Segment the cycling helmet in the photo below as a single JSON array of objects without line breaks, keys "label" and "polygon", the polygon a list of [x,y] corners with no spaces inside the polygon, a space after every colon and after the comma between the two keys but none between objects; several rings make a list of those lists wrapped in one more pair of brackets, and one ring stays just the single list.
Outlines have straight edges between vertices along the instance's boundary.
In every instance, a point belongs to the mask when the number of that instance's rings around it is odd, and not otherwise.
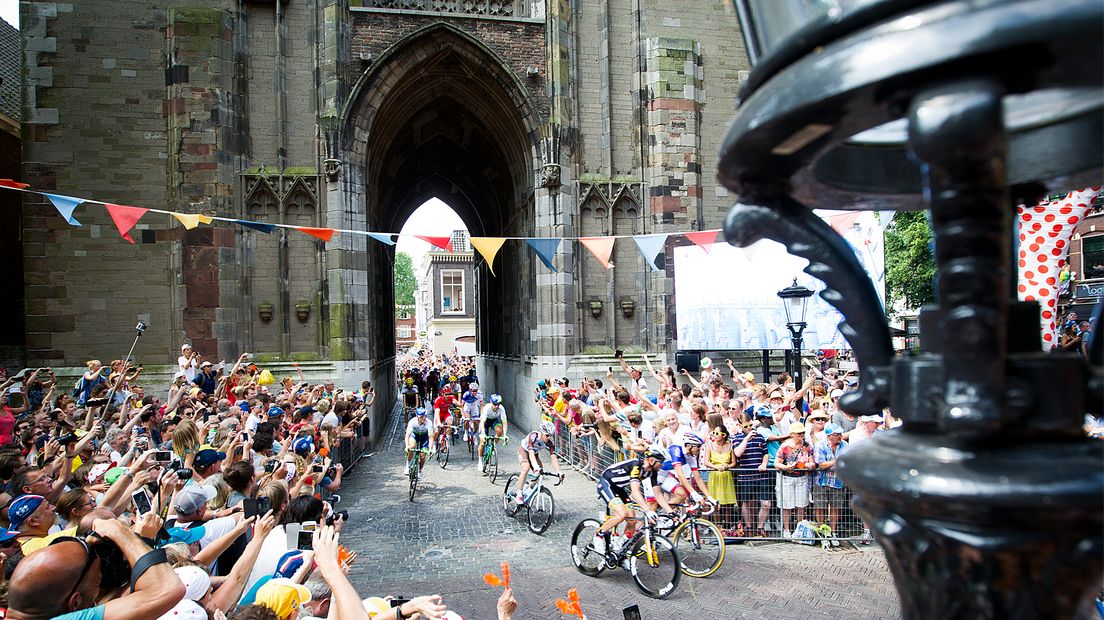
[{"label": "cycling helmet", "polygon": [[555,435],[555,427],[553,423],[549,421],[546,421],[541,423],[539,430],[540,433],[548,435]]},{"label": "cycling helmet", "polygon": [[490,397],[490,402],[494,404],[500,404],[502,401],[502,397],[498,394],[492,394]]},{"label": "cycling helmet", "polygon": [[415,412],[417,416],[421,417],[425,417],[427,414],[426,408],[422,407],[418,407]]},{"label": "cycling helmet", "polygon": [[448,385],[444,385],[446,386],[442,387],[441,392],[443,394],[451,394],[451,387]]},{"label": "cycling helmet", "polygon": [[698,445],[702,445],[704,443],[704,439],[700,436],[694,433],[690,432],[683,435],[683,443],[685,447],[689,447]]},{"label": "cycling helmet", "polygon": [[473,381],[469,384],[469,388],[472,392],[477,391],[479,387],[478,383]]},{"label": "cycling helmet", "polygon": [[663,450],[657,447],[652,447],[647,450],[644,455],[645,458],[653,458],[662,461],[667,459],[667,453]]},{"label": "cycling helmet", "polygon": [[405,379],[405,384],[409,386],[409,385],[413,385],[414,382],[413,379],[408,377],[408,378]]}]

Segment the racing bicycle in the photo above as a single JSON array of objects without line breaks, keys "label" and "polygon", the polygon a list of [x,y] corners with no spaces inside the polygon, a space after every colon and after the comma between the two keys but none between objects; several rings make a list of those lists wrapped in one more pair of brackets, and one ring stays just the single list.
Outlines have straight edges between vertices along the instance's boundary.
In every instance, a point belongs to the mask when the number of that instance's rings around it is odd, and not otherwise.
[{"label": "racing bicycle", "polygon": [[602,520],[590,518],[579,523],[572,536],[570,549],[574,564],[581,573],[590,576],[597,576],[606,570],[620,566],[630,573],[638,589],[650,598],[665,599],[677,588],[682,573],[679,552],[670,540],[656,531],[655,524],[646,518],[642,520],[642,525],[624,545],[614,545],[610,532],[603,533],[605,553],[593,547],[593,539],[603,524]]},{"label": "racing bicycle", "polygon": [[418,478],[422,468],[419,463],[421,453],[430,454],[429,448],[416,448],[405,450],[410,457],[408,464],[409,490],[409,500],[413,502],[416,492],[418,484]]},{"label": "racing bicycle", "polygon": [[469,450],[469,454],[470,460],[474,460],[478,443],[478,438],[476,430],[478,427],[478,421],[469,418],[464,420],[462,425],[463,429],[463,439]]},{"label": "racing bicycle", "polygon": [[565,477],[563,473],[556,475],[548,474],[542,470],[536,473],[528,472],[526,483],[521,492],[523,500],[522,504],[518,504],[515,499],[514,489],[517,483],[519,474],[513,474],[507,479],[503,493],[503,508],[508,516],[515,517],[522,507],[526,507],[528,528],[532,532],[539,535],[544,533],[553,521],[555,509],[554,500],[550,489],[543,485],[545,475],[551,475],[558,478],[555,487],[563,483]]},{"label": "racing bicycle", "polygon": [[716,572],[724,562],[726,548],[722,531],[716,524],[704,517],[714,513],[716,506],[708,503],[699,503],[686,506],[682,514],[668,518],[661,517],[658,521],[656,528],[658,532],[673,541],[680,557],[682,572],[690,577],[707,577]]},{"label": "racing bicycle", "polygon": [[489,476],[492,484],[496,481],[499,470],[496,443],[500,441],[507,445],[509,440],[507,436],[498,436],[490,435],[485,438],[485,443],[481,459],[482,461],[484,474]]},{"label": "racing bicycle", "polygon": [[436,458],[441,467],[445,468],[448,464],[451,442],[452,431],[458,427],[451,425],[442,425],[437,428],[441,429],[438,434],[437,445]]}]

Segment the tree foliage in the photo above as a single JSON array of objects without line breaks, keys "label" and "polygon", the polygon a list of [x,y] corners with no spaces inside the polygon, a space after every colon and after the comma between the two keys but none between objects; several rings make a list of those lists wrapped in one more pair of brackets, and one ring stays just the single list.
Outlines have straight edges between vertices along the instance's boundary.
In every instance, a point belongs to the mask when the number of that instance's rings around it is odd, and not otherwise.
[{"label": "tree foliage", "polygon": [[394,293],[396,305],[415,305],[415,291],[417,287],[417,281],[414,274],[412,257],[403,251],[396,254],[394,269]]},{"label": "tree foliage", "polygon": [[905,306],[911,309],[918,309],[922,306],[935,301],[935,265],[931,250],[932,231],[924,211],[898,212],[885,231],[885,261],[887,308],[892,310],[898,300],[903,301]]}]

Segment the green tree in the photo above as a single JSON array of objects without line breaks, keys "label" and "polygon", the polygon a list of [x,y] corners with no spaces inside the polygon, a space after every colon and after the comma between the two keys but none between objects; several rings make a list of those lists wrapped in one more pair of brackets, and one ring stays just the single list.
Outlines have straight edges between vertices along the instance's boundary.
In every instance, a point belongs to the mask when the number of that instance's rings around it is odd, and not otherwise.
[{"label": "green tree", "polygon": [[394,269],[394,289],[395,303],[398,305],[415,305],[415,291],[417,287],[417,282],[414,274],[412,257],[403,251],[396,254]]},{"label": "green tree", "polygon": [[924,211],[898,212],[885,230],[885,261],[887,308],[890,312],[898,300],[902,300],[907,308],[917,309],[924,305],[935,301],[935,265],[930,246],[932,239],[932,231]]}]

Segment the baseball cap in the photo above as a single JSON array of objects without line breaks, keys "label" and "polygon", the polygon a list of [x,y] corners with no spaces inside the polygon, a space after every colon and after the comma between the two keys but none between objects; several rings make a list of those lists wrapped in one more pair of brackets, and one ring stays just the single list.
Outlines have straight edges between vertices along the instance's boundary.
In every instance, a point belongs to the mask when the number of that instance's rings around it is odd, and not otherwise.
[{"label": "baseball cap", "polygon": [[754,406],[754,417],[758,418],[761,417],[768,417],[773,418],[772,412],[769,406],[764,404],[759,404]]},{"label": "baseball cap", "polygon": [[374,618],[380,614],[387,613],[391,608],[390,604],[385,600],[379,597],[370,597],[362,600],[362,604],[367,613],[369,618]]},{"label": "baseball cap", "polygon": [[293,550],[284,554],[279,560],[275,571],[272,576],[274,578],[291,578],[302,566],[304,562],[304,553],[300,550]]},{"label": "baseball cap", "polygon": [[884,418],[880,415],[864,415],[859,417],[858,421],[859,423],[875,421],[874,422],[882,423]]},{"label": "baseball cap", "polygon": [[313,445],[313,438],[307,436],[296,439],[292,444],[292,450],[299,454],[308,454],[311,452]]},{"label": "baseball cap", "polygon": [[203,361],[200,366],[201,368],[206,367],[213,366],[212,362],[208,361]]},{"label": "baseball cap", "polygon": [[311,595],[309,589],[286,578],[273,578],[258,590],[255,603],[273,610],[281,620],[288,618],[292,613],[311,600]]},{"label": "baseball cap", "polygon": [[104,482],[109,485],[114,484],[122,474],[126,472],[128,468],[119,466],[121,467],[114,467],[106,471],[104,475]]},{"label": "baseball cap", "polygon": [[839,434],[843,433],[842,427],[833,423],[830,423],[825,426],[825,431],[826,435]]},{"label": "baseball cap", "polygon": [[194,467],[204,468],[209,467],[220,461],[224,460],[227,456],[225,452],[218,451],[210,448],[200,449],[196,454],[193,461]]},{"label": "baseball cap", "polygon": [[215,489],[204,485],[192,484],[183,488],[177,495],[174,502],[174,506],[178,514],[184,515],[191,514],[196,512],[217,494]]},{"label": "baseball cap", "polygon": [[713,365],[713,361],[708,357],[704,357],[700,359],[700,367],[706,370],[710,369]]},{"label": "baseball cap", "polygon": [[12,539],[20,533],[18,531],[5,529],[0,529],[0,543],[5,542]]},{"label": "baseball cap", "polygon": [[92,466],[87,475],[87,479],[90,484],[95,484],[100,481],[100,479],[104,477],[107,472],[117,465],[113,462],[108,463],[101,463]]},{"label": "baseball cap", "polygon": [[806,429],[805,425],[799,422],[795,422],[790,425],[788,432],[790,434],[801,433],[805,433]]},{"label": "baseball cap", "polygon": [[275,406],[270,407],[266,414],[270,417],[274,417],[283,415],[284,411],[282,407],[273,405]]},{"label": "baseball cap", "polygon": [[44,497],[40,495],[23,495],[12,502],[9,508],[8,514],[9,514],[10,529],[14,530],[18,530],[23,521],[36,511],[42,503],[46,501]]},{"label": "baseball cap", "polygon": [[170,610],[164,615],[160,616],[158,620],[208,620],[208,614],[196,601],[185,598],[179,602]]},{"label": "baseball cap", "polygon": [[753,373],[749,372],[745,372],[742,377],[748,382],[754,382],[754,377]]},{"label": "baseball cap", "polygon": [[192,601],[199,601],[206,595],[211,585],[211,580],[209,574],[204,570],[196,566],[187,565],[174,568],[173,570],[184,585],[186,589],[185,598]]},{"label": "baseball cap", "polygon": [[839,397],[843,395],[843,393],[844,393],[842,389],[836,388],[830,393],[830,397],[834,399]]},{"label": "baseball cap", "polygon": [[165,544],[175,543],[179,542],[187,544],[192,544],[201,540],[206,535],[205,526],[199,526],[191,528],[186,528],[172,527],[166,528],[166,532],[170,535]]}]

